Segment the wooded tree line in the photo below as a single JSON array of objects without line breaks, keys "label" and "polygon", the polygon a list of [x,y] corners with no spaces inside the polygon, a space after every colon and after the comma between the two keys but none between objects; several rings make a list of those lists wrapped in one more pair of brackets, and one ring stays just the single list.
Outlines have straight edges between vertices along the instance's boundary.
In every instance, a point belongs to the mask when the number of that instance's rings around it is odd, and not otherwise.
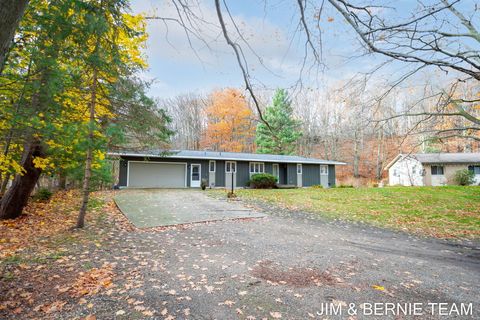
[{"label": "wooded tree line", "polygon": [[[353,79],[335,88],[330,88],[321,94],[304,90],[295,93],[294,110],[299,120],[303,120],[302,139],[296,150],[304,154],[321,155],[325,158],[336,158],[351,163],[348,173],[357,178],[374,176],[379,180],[385,159],[400,151],[478,151],[480,124],[479,104],[480,54],[479,7],[473,3],[459,0],[423,1],[387,3],[381,0],[366,1],[330,0],[318,1],[297,1],[296,14],[292,15],[293,21],[297,20],[299,32],[304,35],[298,38],[294,35],[292,41],[304,41],[304,56],[300,62],[303,66],[296,82],[301,84],[308,79],[304,71],[325,65],[322,58],[323,34],[328,24],[335,22],[346,24],[362,44],[359,53],[383,58],[380,63],[361,79]],[[242,34],[227,2],[215,0],[215,8],[221,33],[234,54],[247,91],[259,119],[268,127],[268,122],[264,121],[262,99],[256,88],[246,53],[252,54],[264,66],[255,49]],[[171,0],[178,5],[178,16],[186,33],[194,37],[201,37],[203,28],[212,23],[194,14],[200,9],[197,2]],[[400,76],[384,74],[385,82],[377,83],[369,81],[374,75],[392,64],[403,67]],[[423,74],[431,75],[426,83]],[[413,80],[409,88],[408,80]]]},{"label": "wooded tree line", "polygon": [[106,151],[121,147],[143,147],[168,141],[171,131],[167,129],[168,117],[145,93],[148,85],[139,79],[136,74],[147,66],[140,50],[146,42],[145,24],[142,17],[129,14],[128,2],[121,0],[82,1],[78,0],[32,0],[29,4],[9,46],[4,60],[0,82],[0,122],[1,142],[0,167],[2,191],[0,218],[14,218],[20,215],[41,175],[58,176],[60,181],[68,180],[81,182],[83,192],[77,227],[83,227],[90,192],[96,181],[111,179],[110,164],[106,159]]},{"label": "wooded tree line", "polygon": [[[417,112],[434,112],[439,108],[434,86],[428,85],[415,89],[413,83],[409,90],[399,88],[391,91],[387,99],[378,100],[378,93],[388,89],[368,85],[364,78],[359,78],[333,86],[323,91],[305,89],[289,98],[286,89],[262,94],[262,109],[267,120],[275,129],[283,139],[284,143],[278,143],[266,127],[256,116],[255,109],[246,99],[242,98],[239,104],[225,97],[236,95],[241,98],[241,91],[229,88],[215,91],[209,95],[186,94],[170,99],[160,101],[159,105],[165,106],[172,118],[172,128],[175,133],[172,139],[172,147],[179,149],[202,149],[221,151],[233,151],[284,154],[296,154],[334,160],[346,161],[348,165],[339,169],[339,178],[341,182],[356,184],[381,181],[385,177],[384,166],[399,153],[420,152],[474,152],[480,150],[480,144],[473,139],[468,140],[452,137],[444,138],[437,136],[438,130],[449,130],[466,124],[459,119],[433,117],[427,121],[408,115],[398,117],[397,114]],[[289,119],[291,125],[275,119],[286,109],[277,107],[285,102],[292,112],[281,119]],[[479,90],[473,83],[464,83],[462,90]],[[268,138],[262,141],[262,134],[266,134]],[[473,114],[479,112],[472,109]]]}]

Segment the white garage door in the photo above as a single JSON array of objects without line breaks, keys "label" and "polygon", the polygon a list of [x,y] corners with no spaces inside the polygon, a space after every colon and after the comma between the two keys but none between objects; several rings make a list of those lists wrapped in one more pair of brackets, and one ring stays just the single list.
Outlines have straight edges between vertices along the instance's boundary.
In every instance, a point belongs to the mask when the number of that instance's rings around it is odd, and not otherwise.
[{"label": "white garage door", "polygon": [[183,163],[166,163],[144,162],[129,162],[128,175],[128,187],[149,188],[182,188],[186,187],[186,165]]}]

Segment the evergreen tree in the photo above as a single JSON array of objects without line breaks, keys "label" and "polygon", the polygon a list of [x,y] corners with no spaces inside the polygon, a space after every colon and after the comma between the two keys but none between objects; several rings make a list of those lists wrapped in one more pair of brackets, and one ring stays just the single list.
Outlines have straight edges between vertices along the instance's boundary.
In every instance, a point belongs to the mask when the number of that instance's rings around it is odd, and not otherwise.
[{"label": "evergreen tree", "polygon": [[[109,164],[105,156],[107,150],[115,149],[121,145],[134,145],[138,148],[163,145],[167,142],[171,132],[167,127],[169,118],[146,94],[147,84],[137,79],[137,72],[147,66],[141,51],[147,38],[143,16],[129,14],[128,0],[97,0],[93,1],[75,0],[31,0],[16,36],[17,41],[11,47],[0,82],[0,190],[5,192],[0,202],[0,219],[16,218],[20,215],[35,185],[42,174],[55,175],[72,180],[83,180],[82,204],[77,225],[83,227],[92,182],[108,179]],[[6,189],[7,183],[13,179],[11,187]]]},{"label": "evergreen tree", "polygon": [[289,100],[287,91],[283,89],[278,89],[275,93],[273,99],[272,104],[266,108],[264,115],[265,120],[270,126],[272,130],[264,123],[259,123],[257,127],[256,134],[257,153],[265,153],[287,155],[294,154],[297,140],[301,137],[301,133],[299,129],[300,121],[293,119],[293,110],[291,106],[291,101]]}]

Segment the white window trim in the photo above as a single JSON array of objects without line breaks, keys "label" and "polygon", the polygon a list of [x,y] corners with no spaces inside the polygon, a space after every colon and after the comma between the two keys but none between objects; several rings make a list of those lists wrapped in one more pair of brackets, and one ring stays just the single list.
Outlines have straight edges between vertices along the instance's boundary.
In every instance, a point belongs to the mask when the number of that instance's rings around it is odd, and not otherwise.
[{"label": "white window trim", "polygon": [[[279,174],[280,176],[279,169],[279,164],[275,163],[273,164],[272,165],[272,173],[277,179],[278,181],[279,179]],[[277,170],[276,175],[274,174],[275,170],[274,169],[276,166]]]},{"label": "white window trim", "polygon": [[[210,160],[209,163],[209,172],[215,172],[216,172],[216,161],[214,160]],[[211,168],[211,163],[215,164],[213,166],[213,168],[215,170],[212,171]]]},{"label": "white window trim", "polygon": [[467,169],[471,167],[472,167],[473,171],[471,172],[473,172],[475,176],[480,176],[480,173],[475,173],[475,168],[480,168],[480,165],[469,165],[468,164]]},{"label": "white window trim", "polygon": [[[249,162],[249,171],[250,175],[262,173],[265,173],[265,166],[264,162]],[[261,169],[261,171],[255,172],[255,166],[258,165],[259,165],[259,169]],[[254,168],[254,171],[251,171],[252,167],[253,164]]]},{"label": "white window trim", "polygon": [[303,168],[302,164],[297,164],[297,174],[303,174]]},{"label": "white window trim", "polygon": [[[328,176],[329,172],[329,170],[328,165],[320,165],[320,175],[327,176]],[[322,168],[326,169],[324,170],[326,171],[322,173]]]},{"label": "white window trim", "polygon": [[[445,174],[445,166],[441,165],[432,165],[430,171],[432,176],[444,176]],[[437,173],[435,174],[433,174],[433,167],[437,167]],[[438,168],[441,167],[442,167],[442,174],[438,174]]]},{"label": "white window trim", "polygon": [[196,163],[192,163],[190,166],[190,186],[191,188],[191,184],[193,180],[192,181],[193,173],[193,166],[198,166],[199,170],[198,172],[199,176],[199,181],[201,186],[202,177],[201,174],[201,164]]},{"label": "white window trim", "polygon": [[[226,161],[225,164],[225,172],[228,173],[236,173],[236,168],[237,168],[236,163],[236,161]],[[233,164],[234,164],[234,168],[235,170],[231,171],[233,170],[227,171],[227,163],[230,163],[230,168],[232,165]]]}]

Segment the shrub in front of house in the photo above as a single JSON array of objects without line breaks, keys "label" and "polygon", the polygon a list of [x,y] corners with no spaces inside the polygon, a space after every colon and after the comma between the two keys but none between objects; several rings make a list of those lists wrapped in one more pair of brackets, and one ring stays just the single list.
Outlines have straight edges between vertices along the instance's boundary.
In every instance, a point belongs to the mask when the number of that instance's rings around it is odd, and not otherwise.
[{"label": "shrub in front of house", "polygon": [[250,179],[250,185],[252,188],[263,189],[273,188],[276,186],[277,178],[271,174],[265,173],[260,173],[258,174],[253,174]]},{"label": "shrub in front of house", "polygon": [[465,186],[473,184],[475,180],[474,172],[467,169],[463,169],[461,170],[457,170],[455,173],[453,178],[455,183],[462,186]]},{"label": "shrub in front of house", "polygon": [[204,190],[207,188],[208,184],[207,180],[205,179],[201,179],[201,189]]}]

